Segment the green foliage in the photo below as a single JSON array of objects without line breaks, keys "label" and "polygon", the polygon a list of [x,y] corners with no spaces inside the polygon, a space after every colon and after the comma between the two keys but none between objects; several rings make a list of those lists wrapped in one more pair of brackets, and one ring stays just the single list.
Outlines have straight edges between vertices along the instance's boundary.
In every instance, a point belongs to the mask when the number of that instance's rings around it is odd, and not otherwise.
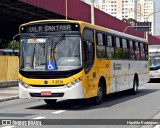
[{"label": "green foliage", "polygon": [[115,58],[123,58],[123,52],[121,48],[116,48],[115,51]]},{"label": "green foliage", "polygon": [[97,49],[97,57],[100,58],[106,58],[106,52],[102,50]]},{"label": "green foliage", "polygon": [[121,20],[131,25],[134,23],[135,24],[138,22],[134,19],[130,18],[128,19],[124,18]]},{"label": "green foliage", "polygon": [[[13,44],[12,40],[8,40],[0,39],[0,49],[12,49],[13,48]],[[19,49],[20,45],[20,43],[16,42],[16,49]]]}]

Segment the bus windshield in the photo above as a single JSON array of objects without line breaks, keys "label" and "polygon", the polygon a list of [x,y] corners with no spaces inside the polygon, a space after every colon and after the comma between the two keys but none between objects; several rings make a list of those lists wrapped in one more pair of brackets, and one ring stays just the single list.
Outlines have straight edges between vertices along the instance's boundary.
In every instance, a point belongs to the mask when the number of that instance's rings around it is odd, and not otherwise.
[{"label": "bus windshield", "polygon": [[156,67],[160,66],[160,53],[158,52],[152,53],[154,52],[150,53],[150,67]]},{"label": "bus windshield", "polygon": [[47,71],[45,70],[52,71],[60,71],[71,70],[76,69],[82,67],[82,63],[81,44],[81,40],[80,35],[75,35],[60,33],[62,34],[55,34],[51,36],[37,36],[32,34],[32,36],[22,36],[21,39],[21,44],[20,69],[23,70],[42,71]]}]

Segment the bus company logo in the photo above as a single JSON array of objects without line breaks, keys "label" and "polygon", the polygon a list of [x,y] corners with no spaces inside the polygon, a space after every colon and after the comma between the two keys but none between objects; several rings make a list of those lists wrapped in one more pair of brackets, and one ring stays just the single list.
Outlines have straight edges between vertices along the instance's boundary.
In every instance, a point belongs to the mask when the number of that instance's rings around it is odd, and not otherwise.
[{"label": "bus company logo", "polygon": [[44,84],[48,84],[48,81],[46,80],[45,79]]},{"label": "bus company logo", "polygon": [[113,69],[116,70],[121,70],[122,69],[121,64],[115,63],[113,65]]}]

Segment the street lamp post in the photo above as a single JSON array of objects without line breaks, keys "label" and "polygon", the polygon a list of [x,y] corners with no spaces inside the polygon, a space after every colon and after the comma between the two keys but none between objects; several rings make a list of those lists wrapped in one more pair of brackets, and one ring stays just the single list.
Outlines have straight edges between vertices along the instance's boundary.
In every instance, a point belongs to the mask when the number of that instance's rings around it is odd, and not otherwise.
[{"label": "street lamp post", "polygon": [[148,22],[148,18],[152,15],[160,12],[160,11],[156,11],[158,12],[154,12],[150,14],[146,17],[146,21]]}]

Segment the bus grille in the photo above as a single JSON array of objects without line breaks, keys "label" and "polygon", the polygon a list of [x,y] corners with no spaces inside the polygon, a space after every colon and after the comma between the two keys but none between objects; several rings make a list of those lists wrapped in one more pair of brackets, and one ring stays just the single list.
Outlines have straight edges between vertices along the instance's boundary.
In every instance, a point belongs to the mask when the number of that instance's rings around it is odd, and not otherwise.
[{"label": "bus grille", "polygon": [[29,85],[32,87],[61,87],[65,85],[63,85]]},{"label": "bus grille", "polygon": [[47,96],[41,96],[41,94],[39,93],[30,93],[31,97],[63,97],[64,95],[64,93],[52,93],[51,95]]}]

